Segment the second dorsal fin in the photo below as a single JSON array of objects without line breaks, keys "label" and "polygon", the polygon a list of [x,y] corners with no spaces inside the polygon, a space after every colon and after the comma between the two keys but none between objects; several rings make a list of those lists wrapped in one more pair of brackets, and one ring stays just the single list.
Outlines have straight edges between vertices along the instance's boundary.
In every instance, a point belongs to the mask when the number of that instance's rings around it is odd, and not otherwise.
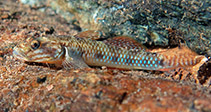
[{"label": "second dorsal fin", "polygon": [[146,50],[147,48],[143,45],[138,42],[134,39],[128,36],[119,36],[111,38],[110,38],[106,40],[102,41],[105,43],[109,45],[111,45],[121,48],[129,50],[132,49]]}]

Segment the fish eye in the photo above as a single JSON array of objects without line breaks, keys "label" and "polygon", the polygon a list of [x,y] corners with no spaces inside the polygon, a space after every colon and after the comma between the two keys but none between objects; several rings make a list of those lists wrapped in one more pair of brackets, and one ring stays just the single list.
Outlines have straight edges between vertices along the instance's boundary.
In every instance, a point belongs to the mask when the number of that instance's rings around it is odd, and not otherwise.
[{"label": "fish eye", "polygon": [[35,50],[39,48],[40,44],[40,42],[36,40],[33,40],[31,43],[31,48]]}]

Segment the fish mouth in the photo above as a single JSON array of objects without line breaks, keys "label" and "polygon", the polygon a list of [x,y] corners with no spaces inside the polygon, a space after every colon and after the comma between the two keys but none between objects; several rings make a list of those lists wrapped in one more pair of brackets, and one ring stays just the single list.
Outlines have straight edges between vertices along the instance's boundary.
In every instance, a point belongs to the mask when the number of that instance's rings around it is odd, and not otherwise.
[{"label": "fish mouth", "polygon": [[22,50],[19,50],[16,46],[13,50],[13,56],[14,56],[20,60],[27,61],[28,61],[28,60],[25,55],[20,51]]}]

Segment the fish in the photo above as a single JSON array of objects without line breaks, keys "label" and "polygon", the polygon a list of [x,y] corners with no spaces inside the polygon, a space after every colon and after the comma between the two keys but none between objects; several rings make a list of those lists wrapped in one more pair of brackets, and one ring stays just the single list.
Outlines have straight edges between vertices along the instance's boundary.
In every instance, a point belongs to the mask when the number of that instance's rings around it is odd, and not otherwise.
[{"label": "fish", "polygon": [[105,66],[109,68],[128,69],[153,70],[165,71],[179,67],[193,67],[199,63],[207,61],[206,57],[202,55],[198,55],[198,54],[185,47],[179,48],[160,50],[149,50],[143,45],[138,42],[134,39],[128,36],[119,36],[111,38],[101,41],[93,39],[74,36],[44,36],[42,37],[29,37],[23,42],[14,47],[13,51],[13,55],[20,60],[27,62],[32,62],[52,64],[56,65],[56,67],[61,67],[67,69],[75,68],[74,69],[80,68],[84,68],[92,66]]}]

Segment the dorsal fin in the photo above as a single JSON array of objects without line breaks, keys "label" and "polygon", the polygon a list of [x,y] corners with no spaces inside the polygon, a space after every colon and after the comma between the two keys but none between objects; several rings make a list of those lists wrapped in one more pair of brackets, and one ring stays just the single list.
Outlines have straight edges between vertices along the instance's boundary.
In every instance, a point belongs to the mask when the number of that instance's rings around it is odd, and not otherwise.
[{"label": "dorsal fin", "polygon": [[139,43],[134,39],[130,37],[126,36],[118,36],[116,37],[110,38],[106,40],[102,41],[105,43],[109,45],[111,45],[121,48],[129,50],[132,49],[146,50],[147,48],[143,45]]},{"label": "dorsal fin", "polygon": [[75,35],[75,37],[80,38],[89,39],[93,40],[97,40],[100,39],[101,35],[102,35],[100,31],[88,30],[86,31],[84,31],[79,33]]}]

